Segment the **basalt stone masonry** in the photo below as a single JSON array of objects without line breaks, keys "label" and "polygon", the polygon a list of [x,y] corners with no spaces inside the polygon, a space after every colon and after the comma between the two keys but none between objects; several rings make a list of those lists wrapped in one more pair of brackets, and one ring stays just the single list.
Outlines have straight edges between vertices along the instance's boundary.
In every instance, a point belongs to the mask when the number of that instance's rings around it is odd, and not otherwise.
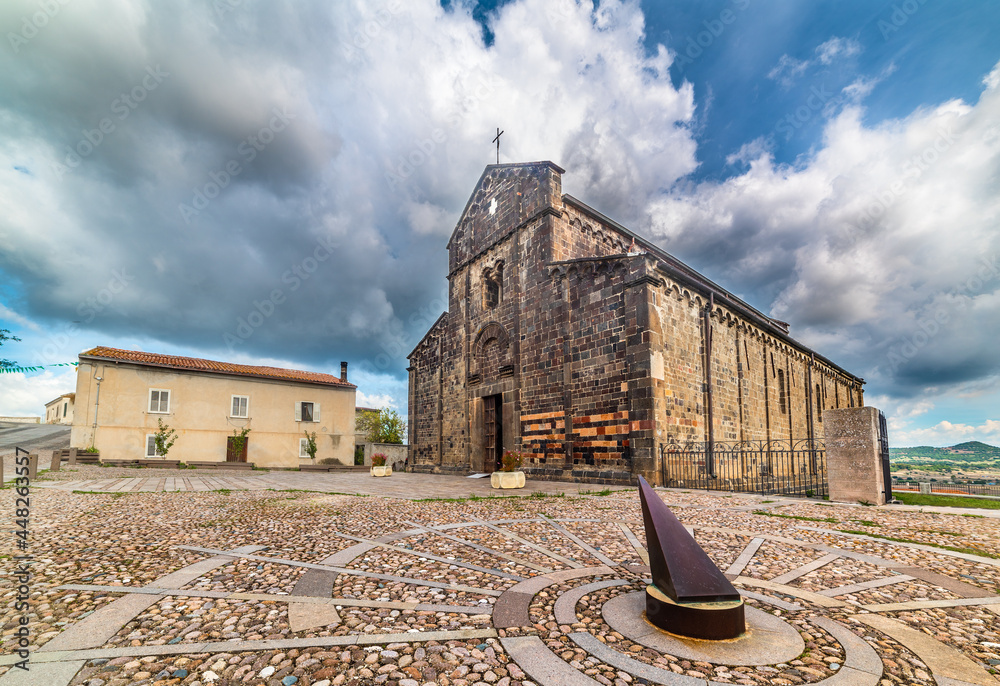
[{"label": "basalt stone masonry", "polygon": [[863,381],[789,337],[788,325],[764,315],[659,248],[561,190],[562,169],[550,162],[488,165],[449,240],[449,306],[409,356],[409,425],[410,463],[416,471],[463,473],[495,470],[504,449],[527,453],[525,470],[531,478],[573,479],[598,483],[634,483],[639,474],[654,484],[662,484],[661,446],[689,441],[756,441],[822,439],[824,409],[863,406]]}]

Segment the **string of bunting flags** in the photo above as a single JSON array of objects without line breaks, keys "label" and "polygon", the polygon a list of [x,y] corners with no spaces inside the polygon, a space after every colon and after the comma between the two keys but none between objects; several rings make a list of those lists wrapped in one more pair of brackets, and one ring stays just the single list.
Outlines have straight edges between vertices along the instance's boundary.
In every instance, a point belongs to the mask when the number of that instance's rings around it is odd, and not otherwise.
[{"label": "string of bunting flags", "polygon": [[59,363],[44,365],[40,365],[25,367],[14,366],[8,367],[0,367],[0,373],[6,373],[29,372],[40,371],[48,367],[58,367],[77,366],[78,362],[72,362],[68,363]]}]

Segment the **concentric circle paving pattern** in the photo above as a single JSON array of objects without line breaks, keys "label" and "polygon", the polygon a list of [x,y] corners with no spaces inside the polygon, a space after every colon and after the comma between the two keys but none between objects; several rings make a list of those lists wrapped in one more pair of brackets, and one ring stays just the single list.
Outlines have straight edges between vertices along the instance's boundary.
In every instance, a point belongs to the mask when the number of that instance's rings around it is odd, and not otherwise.
[{"label": "concentric circle paving pattern", "polygon": [[[372,538],[322,525],[309,537],[325,541],[297,555],[297,547],[176,545],[171,549],[197,560],[141,585],[62,583],[48,591],[52,605],[67,597],[112,593],[116,597],[73,619],[36,649],[32,682],[13,669],[0,677],[0,684],[179,683],[268,683],[299,668],[298,684],[399,684],[587,686],[636,683],[682,684],[822,684],[826,686],[894,684],[1000,684],[994,673],[1000,662],[1000,559],[859,533],[865,525],[851,516],[896,517],[891,511],[825,506],[798,501],[771,501],[658,491],[747,600],[748,634],[728,642],[697,641],[660,632],[644,620],[644,588],[649,583],[644,534],[634,490],[603,497],[583,496],[511,508],[506,502],[393,509],[397,531]],[[10,655],[0,658],[0,670],[13,663]],[[199,669],[184,668],[194,654]],[[970,519],[970,532],[984,526]]]}]

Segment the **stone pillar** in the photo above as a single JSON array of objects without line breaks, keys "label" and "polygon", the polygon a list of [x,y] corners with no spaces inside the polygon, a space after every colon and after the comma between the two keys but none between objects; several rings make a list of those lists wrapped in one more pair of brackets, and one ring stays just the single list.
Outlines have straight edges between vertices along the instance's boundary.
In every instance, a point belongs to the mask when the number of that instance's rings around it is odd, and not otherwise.
[{"label": "stone pillar", "polygon": [[50,471],[59,471],[61,467],[61,450],[53,450],[51,456]]},{"label": "stone pillar", "polygon": [[830,501],[881,505],[886,503],[879,440],[879,410],[873,407],[830,409],[823,412],[829,487]]},{"label": "stone pillar", "polygon": [[28,470],[28,476],[29,480],[33,480],[36,478],[38,469],[38,456],[37,452],[29,454]]},{"label": "stone pillar", "polygon": [[919,493],[922,494],[929,495],[932,493],[931,484],[930,482],[919,482]]},{"label": "stone pillar", "polygon": [[69,448],[69,454],[68,465],[72,466],[77,464],[78,448]]}]

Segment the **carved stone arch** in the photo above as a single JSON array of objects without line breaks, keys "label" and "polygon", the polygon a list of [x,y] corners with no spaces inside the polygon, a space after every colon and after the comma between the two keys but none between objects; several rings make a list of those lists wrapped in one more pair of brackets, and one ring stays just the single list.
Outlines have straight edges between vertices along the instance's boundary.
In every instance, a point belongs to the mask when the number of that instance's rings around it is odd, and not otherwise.
[{"label": "carved stone arch", "polygon": [[491,321],[483,326],[477,334],[472,349],[472,373],[479,376],[484,381],[497,378],[504,370],[512,366],[510,339],[509,335],[504,327],[497,322]]}]

